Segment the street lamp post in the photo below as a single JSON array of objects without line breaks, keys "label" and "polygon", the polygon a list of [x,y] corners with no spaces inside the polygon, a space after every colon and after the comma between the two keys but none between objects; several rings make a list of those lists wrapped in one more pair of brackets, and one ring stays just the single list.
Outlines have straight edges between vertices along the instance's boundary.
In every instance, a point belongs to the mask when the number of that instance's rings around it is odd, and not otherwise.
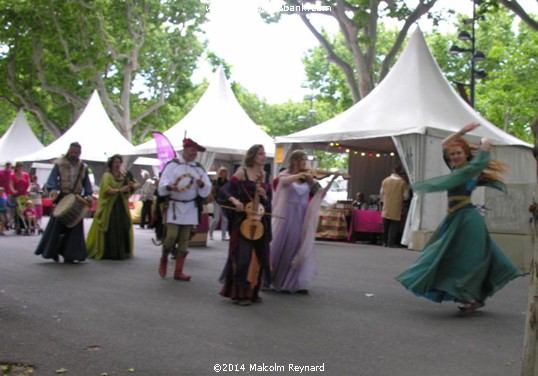
[{"label": "street lamp post", "polygon": [[449,52],[453,54],[469,53],[471,54],[470,61],[471,70],[470,71],[470,104],[474,109],[475,101],[475,88],[476,78],[484,78],[487,74],[483,69],[477,70],[475,68],[475,63],[485,59],[485,54],[481,51],[476,51],[475,45],[476,41],[475,34],[475,24],[477,20],[482,20],[485,18],[476,16],[476,3],[481,0],[473,0],[473,14],[471,19],[465,19],[463,24],[471,24],[471,35],[466,31],[461,31],[458,35],[458,39],[464,41],[471,41],[471,49],[460,48],[456,44],[451,47]]},{"label": "street lamp post", "polygon": [[[317,112],[316,111],[313,107],[314,100],[314,96],[313,91],[310,97],[310,108],[308,112],[309,116],[308,117],[309,123],[309,127],[312,127],[314,122],[314,116],[315,116]],[[302,115],[297,117],[297,120],[301,122],[305,122],[307,119],[307,117]]]}]

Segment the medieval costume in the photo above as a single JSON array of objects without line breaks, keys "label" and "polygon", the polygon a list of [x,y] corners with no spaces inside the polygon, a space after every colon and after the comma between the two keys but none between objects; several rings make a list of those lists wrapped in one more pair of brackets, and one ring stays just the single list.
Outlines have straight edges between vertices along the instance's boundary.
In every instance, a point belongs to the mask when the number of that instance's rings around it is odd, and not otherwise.
[{"label": "medieval costume", "polygon": [[[270,274],[269,265],[269,246],[271,239],[271,222],[269,216],[263,215],[260,219],[263,226],[263,235],[258,239],[254,240],[241,232],[241,225],[248,217],[247,213],[230,210],[225,210],[228,216],[230,241],[228,258],[220,279],[223,284],[220,295],[230,298],[233,302],[248,306],[251,302],[260,302],[262,298],[258,295],[262,285],[262,277],[269,278]],[[241,181],[234,175],[219,191],[218,201],[225,207],[229,205],[230,196],[235,198],[246,206],[254,200],[258,186],[264,189],[266,198],[259,197],[259,205],[263,206],[265,213],[271,213],[271,189],[269,184],[257,182],[250,177],[244,168],[245,181]]]},{"label": "medieval costume", "polygon": [[[452,301],[463,303],[474,302],[471,310],[481,307],[487,299],[513,279],[523,274],[500,249],[490,236],[482,216],[472,204],[470,197],[472,192],[481,182],[478,178],[481,172],[487,168],[490,157],[490,152],[479,149],[473,159],[462,168],[454,169],[450,175],[438,177],[414,184],[411,188],[415,191],[432,192],[448,190],[448,214],[432,235],[421,254],[412,266],[396,278],[405,287],[417,295],[422,296],[435,302]],[[505,185],[497,181],[483,184],[506,192]]]},{"label": "medieval costume", "polygon": [[202,166],[194,160],[198,151],[205,151],[205,149],[190,139],[184,139],[183,144],[183,155],[168,162],[163,171],[158,187],[159,196],[166,196],[168,201],[165,211],[166,233],[163,243],[163,248],[159,268],[159,273],[162,278],[166,276],[168,257],[170,253],[176,254],[176,261],[174,279],[184,281],[190,280],[190,276],[183,273],[184,262],[188,252],[187,248],[193,227],[199,225],[199,212],[201,204],[198,198],[208,198],[212,188],[210,179]]},{"label": "medieval costume", "polygon": [[[133,227],[131,221],[131,217],[128,200],[133,191],[122,192],[121,188],[134,181],[132,174],[128,173],[117,178],[110,172],[105,172],[100,182],[99,199],[98,204],[87,239],[87,248],[89,257],[96,259],[116,259],[118,260],[130,258],[133,254]],[[111,194],[107,193],[110,191],[114,192]]]},{"label": "medieval costume", "polygon": [[314,245],[319,217],[319,212],[323,198],[335,177],[327,185],[324,189],[318,189],[317,181],[310,183],[301,179],[292,182],[288,185],[283,184],[280,180],[292,176],[288,171],[283,171],[279,176],[275,184],[277,188],[274,196],[273,215],[272,219],[273,237],[270,256],[272,273],[272,287],[277,291],[296,293],[307,293],[307,288],[317,275],[317,271],[314,259]]},{"label": "medieval costume", "polygon": [[[59,255],[61,255],[66,263],[84,261],[87,257],[84,236],[83,221],[78,222],[75,226],[70,228],[61,223],[56,217],[51,216],[43,235],[34,254],[59,262]],[[60,191],[54,203],[56,204],[61,201],[63,197],[71,193],[77,194],[90,199],[93,192],[91,183],[89,178],[87,165],[77,158],[70,158],[67,156],[60,159],[54,166],[45,185],[46,189],[50,191]],[[78,146],[79,153],[80,155],[80,146]]]}]

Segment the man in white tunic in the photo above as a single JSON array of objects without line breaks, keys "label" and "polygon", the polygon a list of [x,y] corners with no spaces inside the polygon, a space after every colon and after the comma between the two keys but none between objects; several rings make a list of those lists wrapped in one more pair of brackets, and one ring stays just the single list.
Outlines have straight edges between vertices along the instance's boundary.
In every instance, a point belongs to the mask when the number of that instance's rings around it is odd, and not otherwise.
[{"label": "man in white tunic", "polygon": [[193,226],[199,225],[199,211],[197,205],[197,197],[205,198],[209,196],[212,186],[210,179],[202,166],[195,161],[198,151],[203,152],[207,150],[189,138],[183,140],[183,148],[182,155],[168,162],[163,171],[158,187],[159,195],[167,197],[166,222],[166,234],[163,244],[162,254],[159,267],[159,273],[162,278],[166,276],[168,257],[177,245],[177,252],[174,276],[174,280],[189,281],[191,277],[183,273],[185,259],[188,253],[187,248]]}]

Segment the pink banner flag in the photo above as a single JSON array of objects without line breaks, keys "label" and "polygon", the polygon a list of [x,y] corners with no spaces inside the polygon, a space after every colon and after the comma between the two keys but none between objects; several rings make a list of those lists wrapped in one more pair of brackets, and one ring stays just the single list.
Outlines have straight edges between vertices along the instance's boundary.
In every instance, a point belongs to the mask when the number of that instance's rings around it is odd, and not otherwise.
[{"label": "pink banner flag", "polygon": [[172,145],[165,135],[159,132],[153,132],[153,136],[156,142],[157,152],[157,156],[159,160],[160,164],[160,171],[162,171],[167,162],[176,157],[176,155]]}]

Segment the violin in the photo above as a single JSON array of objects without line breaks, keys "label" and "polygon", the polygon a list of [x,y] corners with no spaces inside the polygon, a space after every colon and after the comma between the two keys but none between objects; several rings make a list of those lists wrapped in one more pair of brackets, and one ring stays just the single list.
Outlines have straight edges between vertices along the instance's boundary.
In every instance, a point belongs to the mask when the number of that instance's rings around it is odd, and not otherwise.
[{"label": "violin", "polygon": [[[305,174],[300,180],[301,182],[305,182],[307,179],[306,175],[310,175],[318,180],[320,180],[335,174],[335,172],[330,171],[317,168],[318,169],[304,169],[298,172]],[[351,175],[347,174],[339,174],[345,179],[349,179]]]},{"label": "violin", "polygon": [[265,213],[265,208],[260,203],[259,190],[261,183],[262,176],[259,176],[256,182],[256,187],[255,194],[253,200],[245,205],[245,210],[247,217],[241,222],[240,229],[241,234],[247,239],[252,240],[258,240],[263,236],[264,232],[264,226],[261,220]]}]

